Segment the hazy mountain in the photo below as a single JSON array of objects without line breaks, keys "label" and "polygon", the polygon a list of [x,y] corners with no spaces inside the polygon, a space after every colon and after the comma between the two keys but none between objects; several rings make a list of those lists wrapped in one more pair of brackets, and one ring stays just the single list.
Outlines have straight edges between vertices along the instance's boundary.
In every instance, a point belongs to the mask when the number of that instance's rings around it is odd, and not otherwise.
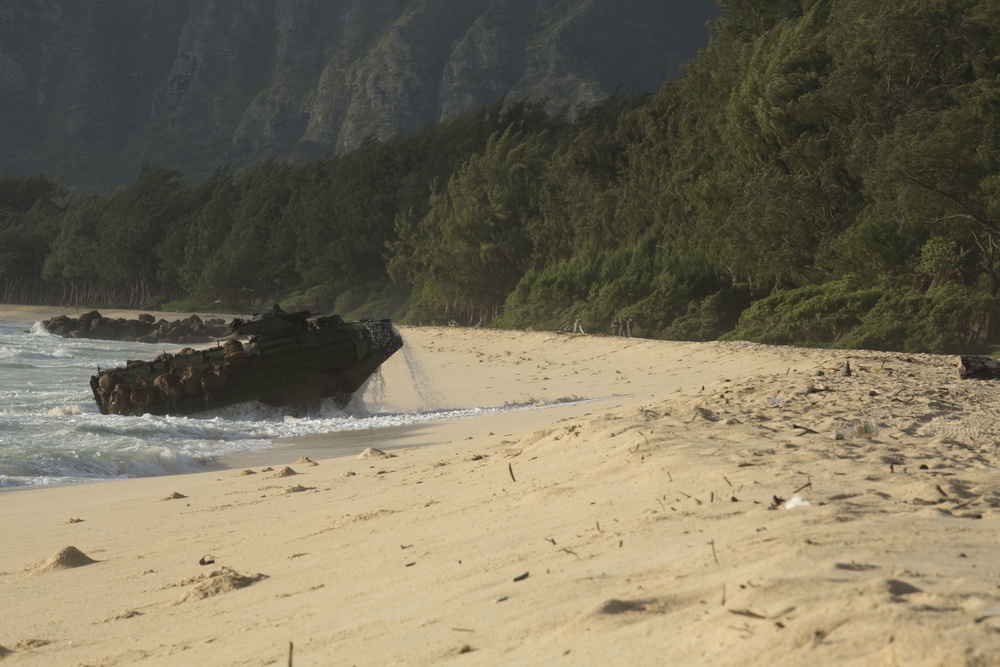
[{"label": "hazy mountain", "polygon": [[134,180],[140,161],[177,168],[197,178],[224,161],[240,166],[266,154],[302,159],[352,148],[369,135],[384,137],[412,131],[500,99],[547,99],[551,110],[589,105],[613,92],[653,91],[676,74],[680,65],[709,43],[706,22],[719,14],[713,0],[0,0],[0,171],[45,173],[85,187],[109,187]]}]

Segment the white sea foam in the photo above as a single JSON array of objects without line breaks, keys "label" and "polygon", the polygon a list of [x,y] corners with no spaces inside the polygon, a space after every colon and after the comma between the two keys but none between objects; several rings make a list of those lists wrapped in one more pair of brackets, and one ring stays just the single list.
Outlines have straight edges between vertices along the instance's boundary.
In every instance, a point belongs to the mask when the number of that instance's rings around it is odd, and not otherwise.
[{"label": "white sea foam", "polygon": [[377,372],[343,411],[330,400],[304,409],[277,409],[253,402],[188,417],[160,416],[125,417],[99,414],[88,384],[96,368],[120,365],[128,358],[150,358],[159,353],[162,346],[137,343],[65,339],[22,324],[0,324],[0,487],[75,482],[98,479],[162,475],[196,470],[220,456],[273,446],[275,439],[463,418],[538,407],[536,403],[490,406],[471,409],[448,409],[438,396],[429,377],[404,342],[403,354],[424,409],[414,412],[397,412],[383,407],[384,379]]}]

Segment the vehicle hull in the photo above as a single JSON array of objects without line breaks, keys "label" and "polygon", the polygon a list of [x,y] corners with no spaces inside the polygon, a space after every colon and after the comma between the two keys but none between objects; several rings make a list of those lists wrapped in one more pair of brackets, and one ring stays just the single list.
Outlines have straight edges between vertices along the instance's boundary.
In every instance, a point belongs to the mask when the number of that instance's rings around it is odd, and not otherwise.
[{"label": "vehicle hull", "polygon": [[186,350],[174,355],[162,355],[153,361],[129,361],[126,367],[99,371],[89,382],[101,413],[128,415],[186,415],[251,401],[279,407],[296,405],[331,398],[340,406],[344,406],[386,359],[402,347],[402,338],[389,320],[373,320],[351,323],[336,318],[331,322],[306,323],[298,330],[253,337],[244,345],[237,341],[202,350]]}]

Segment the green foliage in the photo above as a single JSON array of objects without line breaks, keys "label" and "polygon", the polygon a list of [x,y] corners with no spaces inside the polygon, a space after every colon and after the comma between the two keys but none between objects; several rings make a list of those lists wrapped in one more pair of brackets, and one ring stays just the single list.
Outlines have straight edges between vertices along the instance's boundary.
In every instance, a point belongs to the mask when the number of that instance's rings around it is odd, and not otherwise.
[{"label": "green foliage", "polygon": [[976,349],[983,344],[988,315],[1000,306],[996,299],[954,284],[945,285],[925,293],[910,289],[887,290],[861,287],[853,280],[845,279],[816,286],[778,291],[756,302],[744,312],[735,330],[725,335],[724,339],[740,339],[769,344],[793,344],[918,352],[953,353]]},{"label": "green foliage", "polygon": [[444,190],[431,195],[429,212],[419,223],[419,231],[414,233],[412,220],[400,219],[400,236],[409,235],[412,245],[390,268],[413,286],[420,307],[427,315],[436,314],[443,316],[451,304],[467,301],[472,305],[459,307],[459,316],[489,321],[522,276],[532,252],[531,241],[526,230],[538,213],[537,181],[549,148],[543,134],[524,139],[512,127],[490,138],[483,153],[474,155],[452,176]]},{"label": "green foliage", "polygon": [[747,286],[724,288],[701,300],[691,302],[686,313],[676,319],[662,332],[665,338],[677,340],[706,341],[714,340],[734,329],[741,315],[750,306],[752,294]]},{"label": "green foliage", "polygon": [[99,228],[104,209],[104,199],[96,195],[79,197],[59,218],[58,232],[53,241],[44,263],[41,276],[48,280],[61,281],[98,280],[98,266],[102,254],[99,250]]},{"label": "green foliage", "polygon": [[269,302],[360,317],[390,315],[416,321],[553,329],[580,316],[587,331],[608,333],[615,317],[633,317],[636,335],[702,340],[723,336],[772,343],[951,351],[1000,344],[1000,59],[1000,14],[988,0],[904,0],[896,4],[829,0],[725,0],[711,42],[676,83],[649,97],[613,96],[569,120],[546,114],[544,103],[501,103],[404,137],[365,141],[351,153],[296,166],[268,158],[235,173],[224,167],[194,186],[173,171],[144,166],[134,184],[109,195],[69,194],[46,178],[0,179],[0,280],[31,278],[137,292],[146,302],[179,303],[182,297],[250,309]]},{"label": "green foliage", "polygon": [[580,304],[586,300],[590,286],[598,280],[598,266],[594,255],[582,253],[570,258],[550,263],[541,270],[529,269],[506,299],[503,316],[496,321],[499,326],[517,328],[531,327],[555,329],[576,315]]},{"label": "green foliage", "polygon": [[58,231],[56,220],[63,210],[66,192],[60,184],[41,175],[36,174],[23,177],[9,175],[0,177],[0,280],[33,279],[41,274],[49,246]]},{"label": "green foliage", "polygon": [[776,290],[768,297],[755,301],[742,315],[735,330],[724,336],[725,339],[739,339],[768,344],[801,344],[835,346],[850,332],[860,325],[864,317],[884,296],[884,292],[878,289],[858,287],[854,281],[845,279],[820,285],[792,289]]},{"label": "green foliage", "polygon": [[948,284],[925,293],[902,290],[886,294],[872,310],[864,316],[861,325],[844,337],[840,343],[840,347],[894,350],[913,352],[956,353],[981,350],[985,342],[985,328],[989,322],[989,313],[997,313],[998,304],[997,300],[953,284]]}]

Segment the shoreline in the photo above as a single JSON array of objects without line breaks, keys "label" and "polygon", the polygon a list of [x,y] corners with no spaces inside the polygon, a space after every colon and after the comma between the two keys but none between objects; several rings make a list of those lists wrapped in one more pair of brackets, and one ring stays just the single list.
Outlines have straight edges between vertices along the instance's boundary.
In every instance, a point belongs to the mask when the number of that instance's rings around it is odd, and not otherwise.
[{"label": "shoreline", "polygon": [[[501,424],[516,414],[520,420],[538,427],[561,415],[567,417],[585,414],[596,407],[615,404],[622,397],[610,396],[564,401],[565,395],[551,395],[550,403],[506,413],[444,419],[401,426],[376,427],[273,439],[270,446],[215,456],[200,469],[151,476],[96,478],[71,482],[3,487],[4,491],[34,488],[48,488],[116,481],[202,474],[255,466],[277,465],[287,457],[298,458],[304,455],[315,457],[332,458],[355,455],[371,445],[390,450],[426,446],[438,441],[450,442],[450,438],[470,438],[470,425],[483,424],[483,433],[499,429]],[[491,405],[492,392],[484,391],[473,400],[464,394],[451,403],[439,403],[442,399],[430,388],[430,396],[420,396],[421,391],[428,392],[428,387],[417,387],[426,379],[412,377],[412,371],[398,353],[383,366],[386,384],[392,385],[380,406],[406,411],[428,408],[469,409]],[[34,326],[43,320],[70,313],[66,308],[0,305],[0,321]],[[148,312],[158,318],[184,319],[192,314],[202,317],[221,316],[198,313],[182,313],[114,309],[101,312],[103,317],[135,317],[142,312]],[[406,337],[412,332],[431,336],[458,331],[449,327],[405,327],[400,327]],[[513,403],[531,403],[537,399],[534,394],[523,394]],[[404,391],[399,391],[397,385],[404,385]]]},{"label": "shoreline", "polygon": [[[16,497],[0,493],[0,530],[8,546],[0,555],[0,592],[17,612],[0,629],[3,665],[101,665],[286,664],[293,645],[295,664],[700,664],[781,667],[803,664],[894,665],[979,665],[1000,663],[1000,578],[995,536],[1000,524],[1000,385],[956,379],[951,357],[717,343],[689,343],[473,329],[406,327],[404,349],[385,364],[383,405],[406,410],[602,397],[593,401],[411,426],[311,436],[264,450],[267,457],[228,469],[52,487]],[[877,424],[877,430],[851,431],[859,423]]]}]

